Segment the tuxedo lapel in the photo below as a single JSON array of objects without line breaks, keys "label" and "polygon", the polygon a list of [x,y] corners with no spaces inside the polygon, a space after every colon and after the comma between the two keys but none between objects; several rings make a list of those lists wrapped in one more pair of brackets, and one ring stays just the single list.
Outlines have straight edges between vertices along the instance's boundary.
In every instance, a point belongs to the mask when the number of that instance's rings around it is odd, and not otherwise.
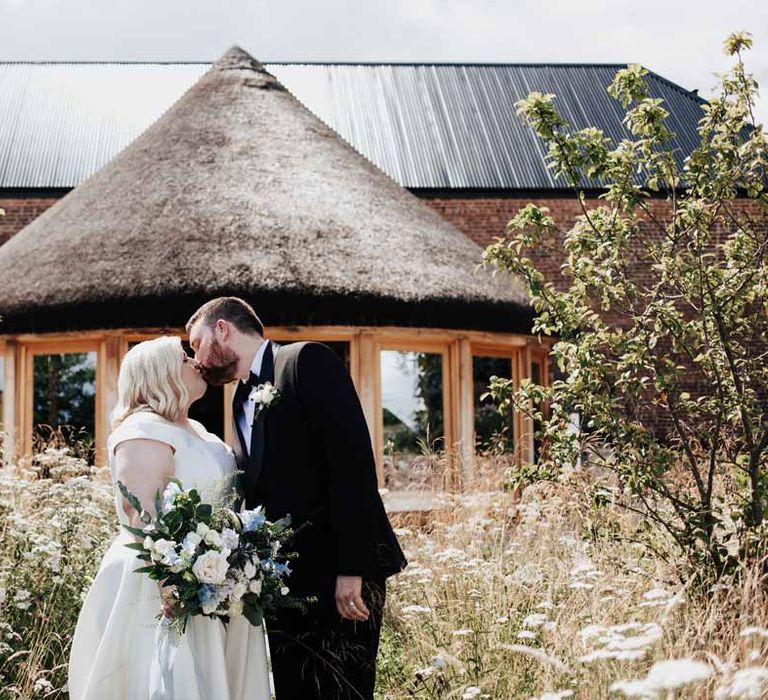
[{"label": "tuxedo lapel", "polygon": [[244,438],[239,423],[239,416],[243,409],[242,405],[237,396],[237,392],[234,392],[232,404],[232,419],[234,440],[232,445],[235,456],[237,469],[238,470],[237,479],[240,494],[245,494],[246,479],[249,463],[248,453],[245,446]]},{"label": "tuxedo lapel", "polygon": [[[255,411],[252,427],[250,450],[250,463],[246,481],[254,493],[263,468],[266,446],[267,426],[269,407]],[[259,384],[270,383],[274,385],[275,369],[275,360],[280,347],[268,340],[269,344],[265,351],[259,378]]]}]

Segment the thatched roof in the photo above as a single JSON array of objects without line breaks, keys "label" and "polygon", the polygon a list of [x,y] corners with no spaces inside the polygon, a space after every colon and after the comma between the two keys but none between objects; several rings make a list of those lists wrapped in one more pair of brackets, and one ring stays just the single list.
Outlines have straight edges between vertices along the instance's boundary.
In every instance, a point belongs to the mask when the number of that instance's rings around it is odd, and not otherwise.
[{"label": "thatched roof", "polygon": [[518,280],[495,278],[476,270],[482,250],[436,212],[385,176],[300,104],[262,65],[240,49],[231,49],[168,112],[102,170],[83,183],[0,248],[0,333],[109,327],[181,325],[200,302],[219,294],[237,294],[251,301],[268,324],[335,324],[406,325],[528,331],[531,315],[524,287]]}]

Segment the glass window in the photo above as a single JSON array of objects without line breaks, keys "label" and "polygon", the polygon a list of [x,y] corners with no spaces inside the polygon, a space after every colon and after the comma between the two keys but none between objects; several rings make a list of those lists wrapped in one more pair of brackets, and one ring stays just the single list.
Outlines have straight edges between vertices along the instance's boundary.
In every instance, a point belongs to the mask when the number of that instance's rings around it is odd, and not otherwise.
[{"label": "glass window", "polygon": [[478,451],[485,451],[493,449],[502,449],[510,452],[514,446],[512,411],[503,416],[499,413],[498,406],[491,395],[486,396],[493,376],[509,379],[512,377],[512,360],[507,358],[488,356],[473,356],[473,381],[475,420],[475,446]]},{"label": "glass window", "polygon": [[380,357],[385,483],[390,489],[417,488],[433,488],[435,475],[433,470],[435,453],[443,449],[444,423],[443,384],[443,355],[438,353],[383,350]]},{"label": "glass window", "polygon": [[77,353],[45,354],[34,355],[33,404],[33,438],[37,449],[43,444],[68,445],[79,455],[92,457],[94,449],[95,429],[96,352],[75,352]]}]

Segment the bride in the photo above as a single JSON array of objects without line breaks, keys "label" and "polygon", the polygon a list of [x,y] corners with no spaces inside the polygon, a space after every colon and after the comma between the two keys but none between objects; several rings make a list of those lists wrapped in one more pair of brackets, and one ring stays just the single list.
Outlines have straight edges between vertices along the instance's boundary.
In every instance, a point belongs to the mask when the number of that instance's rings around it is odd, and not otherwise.
[{"label": "bride", "polygon": [[[69,663],[69,690],[72,700],[242,700],[270,700],[270,687],[263,627],[253,627],[244,617],[235,618],[225,627],[219,620],[193,616],[178,643],[168,643],[167,627],[156,616],[166,611],[161,587],[146,575],[133,572],[141,564],[134,551],[124,546],[135,539],[123,528],[106,553],[83,604],[75,631]],[[140,343],[128,351],[121,366],[118,383],[118,404],[113,414],[113,430],[107,445],[119,524],[139,525],[138,514],[122,497],[115,486],[120,479],[152,515],[155,491],[163,491],[171,476],[180,480],[185,488],[197,488],[204,502],[219,502],[231,492],[236,462],[230,448],[196,421],[187,418],[189,406],[204,395],[207,386],[195,361],[187,356],[178,337],[163,337]]]}]

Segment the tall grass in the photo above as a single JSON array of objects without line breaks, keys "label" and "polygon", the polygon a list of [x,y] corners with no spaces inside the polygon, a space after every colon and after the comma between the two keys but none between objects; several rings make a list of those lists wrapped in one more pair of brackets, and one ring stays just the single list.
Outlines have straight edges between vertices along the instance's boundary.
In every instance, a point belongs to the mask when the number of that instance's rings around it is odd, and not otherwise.
[{"label": "tall grass", "polygon": [[[669,698],[768,698],[768,605],[763,574],[757,569],[705,589],[681,581],[675,563],[652,555],[642,544],[629,542],[642,524],[636,515],[627,514],[597,497],[599,476],[579,470],[560,483],[542,483],[520,490],[508,488],[501,459],[481,463],[482,481],[465,485],[465,494],[435,494],[435,509],[430,515],[398,514],[393,518],[411,566],[390,581],[379,663],[377,697],[381,700],[400,698],[598,699],[623,696]],[[109,541],[118,533],[111,493],[103,475],[62,451],[48,450],[29,471],[0,471],[0,698],[65,698],[66,666],[73,629],[81,602]],[[684,658],[685,663],[656,669],[674,688],[662,689],[647,683],[613,685],[643,679],[657,661]],[[708,678],[684,685],[702,672],[693,662],[702,662]]]},{"label": "tall grass", "polygon": [[[593,700],[612,697],[681,698],[768,698],[768,669],[762,668],[768,652],[768,604],[764,577],[757,568],[703,589],[680,580],[680,569],[672,562],[652,555],[644,542],[632,542],[641,524],[636,516],[595,498],[599,474],[576,471],[564,482],[531,485],[520,494],[506,490],[502,479],[493,484],[487,468],[485,482],[469,486],[472,495],[437,495],[437,508],[425,524],[399,516],[397,529],[411,562],[406,572],[391,580],[379,668],[379,698],[582,698]],[[649,680],[642,680],[657,661],[680,660],[656,667]]]}]

